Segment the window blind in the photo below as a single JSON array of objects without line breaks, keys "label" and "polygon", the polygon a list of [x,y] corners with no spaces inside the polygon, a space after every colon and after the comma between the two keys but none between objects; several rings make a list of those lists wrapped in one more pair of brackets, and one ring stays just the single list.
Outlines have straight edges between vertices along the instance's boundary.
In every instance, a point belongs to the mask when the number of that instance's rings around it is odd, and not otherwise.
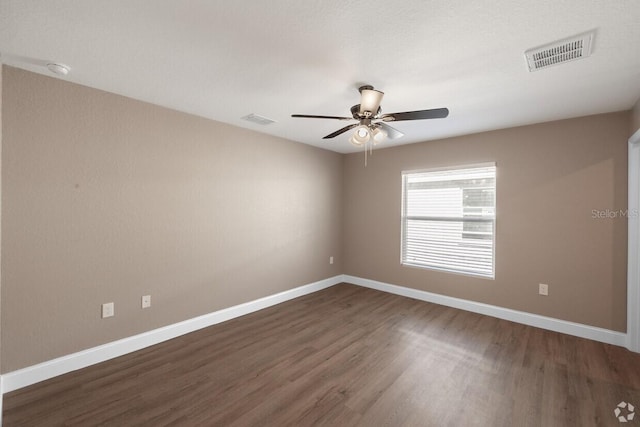
[{"label": "window blind", "polygon": [[402,249],[401,264],[493,278],[494,276],[495,208],[496,170],[495,164],[470,167],[441,170],[413,172],[403,172],[402,177],[403,189],[402,212]]}]

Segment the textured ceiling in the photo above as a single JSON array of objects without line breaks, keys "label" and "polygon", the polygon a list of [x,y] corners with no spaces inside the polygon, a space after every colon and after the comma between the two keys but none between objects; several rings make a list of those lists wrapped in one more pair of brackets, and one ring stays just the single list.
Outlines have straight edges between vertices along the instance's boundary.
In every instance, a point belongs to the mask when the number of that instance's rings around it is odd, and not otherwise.
[{"label": "textured ceiling", "polygon": [[[447,119],[394,123],[406,136],[383,145],[397,145],[538,122],[629,109],[640,96],[640,1],[588,1],[584,0],[496,1],[355,0],[189,1],[146,0],[126,1],[46,1],[2,0],[0,7],[0,51],[3,63],[50,75],[42,65],[51,60],[68,64],[73,70],[63,79],[163,106],[339,152],[354,152],[346,134],[329,141],[321,137],[347,124],[339,121],[290,118],[291,113],[349,116],[349,108],[360,100],[357,87],[366,82],[385,92],[383,113],[442,107],[451,109]],[[530,73],[524,61],[524,50],[590,30],[596,30],[594,49],[590,58]],[[265,127],[239,119],[252,112],[277,121]]]}]

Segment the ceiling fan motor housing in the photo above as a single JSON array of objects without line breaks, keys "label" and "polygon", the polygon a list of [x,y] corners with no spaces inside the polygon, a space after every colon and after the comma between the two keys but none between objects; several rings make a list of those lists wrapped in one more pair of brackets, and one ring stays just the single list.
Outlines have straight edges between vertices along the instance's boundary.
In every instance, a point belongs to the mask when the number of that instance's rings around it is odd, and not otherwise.
[{"label": "ceiling fan motor housing", "polygon": [[354,119],[358,120],[367,119],[373,119],[378,116],[381,112],[381,107],[378,107],[378,110],[377,110],[374,115],[373,112],[367,111],[363,112],[365,113],[360,113],[360,104],[355,104],[357,105],[352,106],[350,111]]}]

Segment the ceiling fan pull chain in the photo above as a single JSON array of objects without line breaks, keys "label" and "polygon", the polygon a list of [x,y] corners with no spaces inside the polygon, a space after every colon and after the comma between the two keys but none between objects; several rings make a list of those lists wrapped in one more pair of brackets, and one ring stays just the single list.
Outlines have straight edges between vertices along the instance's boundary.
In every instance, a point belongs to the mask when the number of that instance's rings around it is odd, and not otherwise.
[{"label": "ceiling fan pull chain", "polygon": [[364,148],[365,160],[365,168],[367,165],[367,150],[366,143]]}]

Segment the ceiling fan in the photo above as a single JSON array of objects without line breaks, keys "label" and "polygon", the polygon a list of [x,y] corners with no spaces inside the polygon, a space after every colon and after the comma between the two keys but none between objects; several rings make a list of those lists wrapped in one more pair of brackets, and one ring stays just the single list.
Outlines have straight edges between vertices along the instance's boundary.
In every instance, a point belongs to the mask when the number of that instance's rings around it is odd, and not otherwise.
[{"label": "ceiling fan", "polygon": [[450,111],[446,108],[442,108],[395,113],[382,114],[380,104],[384,93],[375,89],[369,85],[359,87],[361,102],[351,107],[351,117],[297,114],[293,114],[292,118],[312,118],[346,120],[357,120],[358,123],[351,124],[323,137],[323,139],[331,139],[352,129],[356,130],[348,141],[357,146],[366,146],[367,142],[374,145],[382,141],[386,138],[393,139],[403,137],[403,133],[390,126],[385,122],[446,118]]}]

